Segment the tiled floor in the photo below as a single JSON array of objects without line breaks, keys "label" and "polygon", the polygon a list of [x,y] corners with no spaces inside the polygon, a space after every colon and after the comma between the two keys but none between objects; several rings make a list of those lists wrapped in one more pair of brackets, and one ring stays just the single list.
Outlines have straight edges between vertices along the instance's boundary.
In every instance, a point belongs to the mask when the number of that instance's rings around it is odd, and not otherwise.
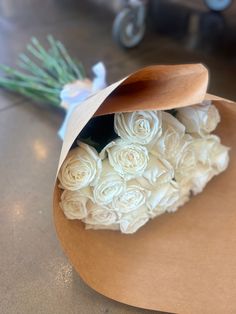
[{"label": "tiled floor", "polygon": [[[1,223],[0,234],[0,305],[2,314],[54,313],[81,314],[102,313],[152,313],[147,311],[130,307],[110,300],[98,294],[87,287],[73,270],[63,253],[56,237],[52,219],[52,190],[61,144],[57,136],[57,131],[63,118],[62,112],[40,105],[36,105],[32,101],[0,91],[0,172],[1,198],[0,219]],[[136,49],[125,51],[118,48],[111,38],[112,14],[103,7],[95,9],[93,5],[71,0],[45,0],[40,2],[35,0],[0,0],[0,62],[14,65],[17,54],[23,50],[32,35],[43,41],[49,32],[65,43],[71,54],[82,60],[88,70],[97,60],[103,60],[107,66],[109,82],[115,81],[130,72],[143,66],[156,63],[173,63],[204,62],[211,71],[210,91],[228,98],[236,99],[235,78],[236,74],[235,45],[233,34],[235,16],[230,9],[226,14],[227,23],[223,25],[217,21],[205,39],[204,26],[200,31],[192,21],[192,16],[197,16],[196,20],[208,13],[199,0],[199,6],[189,7],[187,26],[180,29],[177,37],[170,25],[166,20],[159,23],[157,12],[155,25],[158,35],[149,30],[142,44]],[[177,15],[172,15],[172,20],[182,20],[181,15],[187,8],[179,5]]]}]

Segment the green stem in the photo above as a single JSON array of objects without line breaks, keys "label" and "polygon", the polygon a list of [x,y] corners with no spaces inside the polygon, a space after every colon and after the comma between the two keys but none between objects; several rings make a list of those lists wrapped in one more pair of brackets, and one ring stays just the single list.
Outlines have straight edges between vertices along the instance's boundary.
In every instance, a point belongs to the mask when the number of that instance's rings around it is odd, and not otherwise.
[{"label": "green stem", "polygon": [[28,45],[33,49],[31,49],[31,53],[37,57],[42,60],[49,72],[55,69],[56,75],[61,83],[64,84],[69,83],[67,82],[73,80],[73,77],[69,75],[69,72],[67,71],[63,71],[62,67],[58,64],[57,59],[54,58],[47,52],[45,50],[40,44],[36,38],[32,38],[32,42],[38,50],[38,53],[32,46]]},{"label": "green stem", "polygon": [[81,73],[79,69],[78,69],[76,65],[70,57],[67,52],[65,48],[61,43],[62,42],[57,41],[56,43],[58,48],[60,51],[62,55],[65,59],[70,69],[73,70],[75,74],[77,77],[77,79],[82,79],[84,78]]},{"label": "green stem", "polygon": [[25,88],[28,88],[43,92],[45,92],[51,94],[59,95],[60,93],[60,89],[51,89],[44,86],[28,82],[26,82],[14,80],[9,79],[5,78],[0,78],[0,85],[4,85],[2,84],[6,85],[4,86],[8,85],[13,87],[14,86],[16,87],[17,86]]},{"label": "green stem", "polygon": [[32,73],[38,77],[42,78],[42,79],[46,80],[47,83],[52,84],[58,84],[59,82],[53,77],[48,74],[45,70],[41,68],[35,63],[29,59],[26,55],[22,54],[19,56],[22,62],[21,64],[20,62],[20,66],[24,68],[28,71]]},{"label": "green stem", "polygon": [[[53,58],[57,60],[60,65],[63,69],[64,73],[66,73],[71,70],[70,69],[69,70],[65,61],[62,57],[60,53],[60,52],[57,47],[56,42],[52,36],[50,35],[47,37],[50,44],[51,48],[49,51],[49,53],[52,57]],[[75,79],[77,79],[73,77],[73,81]]]},{"label": "green stem", "polygon": [[[32,81],[38,84],[45,84],[45,79],[44,79],[30,75],[24,73],[16,70],[5,65],[0,64],[0,69],[2,69],[8,77],[14,80],[26,81],[30,82]],[[55,86],[55,84],[47,81],[46,84],[48,87],[59,88],[61,87],[59,86]]]},{"label": "green stem", "polygon": [[0,86],[14,92],[17,92],[34,100],[42,102],[43,101],[49,102],[53,105],[58,106],[60,105],[60,93],[64,85],[72,82],[78,79],[84,79],[86,76],[83,66],[72,59],[61,42],[57,41],[49,34],[48,41],[51,47],[46,51],[36,38],[32,38],[31,43],[26,47],[31,56],[29,57],[23,53],[19,57],[19,63],[20,67],[29,73],[25,73],[4,65],[0,65],[0,71],[1,69],[6,77],[0,77]]}]

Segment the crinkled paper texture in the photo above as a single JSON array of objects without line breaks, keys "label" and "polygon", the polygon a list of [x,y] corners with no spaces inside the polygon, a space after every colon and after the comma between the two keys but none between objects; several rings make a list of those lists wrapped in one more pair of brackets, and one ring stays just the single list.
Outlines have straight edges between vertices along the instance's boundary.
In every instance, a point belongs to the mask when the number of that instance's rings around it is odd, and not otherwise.
[{"label": "crinkled paper texture", "polygon": [[159,109],[168,109],[195,104],[207,99],[213,99],[221,115],[221,122],[216,132],[221,138],[223,144],[231,147],[229,167],[226,171],[213,179],[207,186],[202,193],[194,197],[174,214],[165,214],[149,222],[134,235],[125,235],[116,231],[96,230],[85,230],[83,222],[67,220],[59,206],[60,192],[56,182],[54,193],[54,220],[58,236],[66,254],[75,268],[86,283],[100,293],[112,299],[138,307],[175,313],[207,313],[211,314],[236,313],[236,198],[235,194],[236,164],[236,108],[234,103],[206,93],[208,82],[208,72],[202,64],[192,65],[162,66],[147,67],[108,87],[79,105],[70,120],[63,144],[58,169],[59,170],[74,140],[92,116],[124,111]]}]

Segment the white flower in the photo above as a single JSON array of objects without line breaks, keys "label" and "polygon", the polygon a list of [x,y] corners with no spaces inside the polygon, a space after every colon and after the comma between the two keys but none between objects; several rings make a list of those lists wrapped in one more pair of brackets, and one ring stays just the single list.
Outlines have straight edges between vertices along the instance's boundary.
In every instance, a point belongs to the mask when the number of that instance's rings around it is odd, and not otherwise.
[{"label": "white flower", "polygon": [[177,183],[178,182],[172,181],[155,187],[155,190],[152,190],[151,194],[146,204],[149,209],[149,213],[151,217],[152,218],[153,218],[165,212],[167,208],[169,208],[174,204],[176,203],[179,198],[179,187]]},{"label": "white flower", "polygon": [[142,176],[143,177],[138,177],[137,180],[142,186],[149,189],[149,188],[153,189],[153,186],[168,182],[174,177],[174,170],[171,164],[166,160],[160,156],[158,157],[151,154],[149,154],[149,161],[147,167],[144,172]]},{"label": "white flower", "polygon": [[169,212],[175,212],[179,207],[184,205],[185,203],[189,201],[191,193],[191,188],[192,190],[193,186],[192,182],[188,181],[190,182],[182,181],[184,182],[177,182],[179,187],[179,197],[175,203],[166,208],[166,211]]},{"label": "white flower", "polygon": [[206,185],[212,178],[215,174],[213,169],[208,167],[205,167],[200,164],[199,163],[196,169],[192,174],[191,179],[190,177],[191,186],[191,190],[193,193],[195,195],[202,192]]},{"label": "white flower", "polygon": [[107,226],[115,224],[119,222],[119,214],[113,210],[104,206],[104,207],[93,202],[94,201],[89,200],[87,203],[88,216],[83,220],[83,222],[89,225],[107,225]]},{"label": "white flower", "polygon": [[95,186],[93,192],[95,204],[96,203],[100,205],[104,205],[108,204],[112,201],[114,197],[116,197],[122,193],[125,189],[126,185],[124,179],[110,166],[109,162],[106,158],[102,163],[102,171],[99,179]]},{"label": "white flower", "polygon": [[213,178],[212,177],[222,172],[227,168],[229,161],[229,148],[225,146],[220,143],[220,138],[214,135],[210,135],[202,138],[197,138],[193,141],[193,145],[195,152],[197,163],[195,169],[191,174],[188,179],[192,185],[192,190],[195,195],[201,192],[209,181]]},{"label": "white flower", "polygon": [[173,167],[175,171],[175,179],[183,176],[188,176],[190,172],[194,169],[196,164],[195,157],[195,153],[192,144],[193,140],[191,135],[185,133],[185,129],[184,125],[177,120],[177,119],[167,112],[162,112],[162,121],[163,131],[161,137],[155,141],[150,144],[150,149],[151,153],[157,156],[163,156]]},{"label": "white flower", "polygon": [[179,108],[177,114],[177,118],[185,125],[187,133],[197,133],[201,135],[203,135],[212,132],[220,121],[220,117],[219,113],[217,109],[214,105],[211,104],[211,101],[205,101],[201,104],[195,105],[182,108]]},{"label": "white flower", "polygon": [[176,152],[179,151],[182,144],[182,140],[184,135],[185,135],[185,127],[174,117],[170,114],[166,112],[162,112],[162,134],[158,139],[154,139],[151,143],[147,145],[151,153],[155,155],[160,156],[160,154],[166,159],[169,161],[176,158]]},{"label": "white flower", "polygon": [[177,180],[181,186],[185,185],[189,186],[194,195],[202,192],[206,185],[213,177],[226,169],[229,163],[229,159],[228,148],[220,143],[219,137],[214,135],[210,135],[205,137],[194,138],[190,146],[194,153],[195,162],[195,166],[190,169],[185,171],[184,166],[184,161],[183,164],[182,170],[176,173]]},{"label": "white flower", "polygon": [[180,144],[178,148],[175,153],[175,159],[172,155],[171,162],[175,170],[175,178],[178,182],[179,181],[183,180],[183,178],[188,178],[194,170],[195,170],[197,161],[196,160],[196,154],[193,145],[194,141],[192,137],[189,135],[185,135],[180,142]]},{"label": "white flower", "polygon": [[141,227],[145,224],[146,224],[149,219],[146,206],[143,206],[136,210],[129,213],[123,214],[120,220],[120,229],[122,233],[130,234],[134,233]]},{"label": "white flower", "polygon": [[58,177],[60,182],[60,186],[64,189],[72,190],[77,190],[85,187],[89,185],[94,185],[99,178],[102,167],[102,163],[95,149],[84,143],[79,143],[79,147],[71,150],[68,154],[59,172]]},{"label": "white flower", "polygon": [[224,171],[227,167],[229,162],[229,148],[225,146],[220,143],[220,139],[218,136],[214,135],[210,135],[202,138],[196,138],[193,143],[194,148],[197,160],[201,165],[208,168],[212,168],[215,174],[217,174]]},{"label": "white flower", "polygon": [[105,152],[107,152],[109,161],[111,165],[125,180],[129,180],[137,177],[142,175],[147,166],[148,160],[149,160],[148,151],[145,147],[138,144],[129,143],[121,139],[118,139],[108,144],[99,155],[103,158],[101,159],[105,158]]},{"label": "white flower", "polygon": [[127,182],[127,187],[125,191],[117,197],[115,197],[111,205],[113,209],[120,213],[127,213],[136,210],[145,204],[147,199],[150,194],[150,192],[144,188],[140,186],[140,185],[136,180],[132,180]]},{"label": "white flower", "polygon": [[92,195],[89,187],[86,188],[81,190],[76,191],[64,190],[61,196],[60,206],[62,209],[65,215],[68,219],[83,219],[87,216],[88,212],[87,208],[87,204]]},{"label": "white flower", "polygon": [[132,143],[136,143],[145,144],[149,143],[154,137],[158,137],[161,132],[161,111],[137,111],[133,112],[116,113],[114,117],[114,128],[116,133],[123,139]]},{"label": "white flower", "polygon": [[225,171],[228,166],[229,162],[229,148],[217,142],[213,149],[212,154],[212,166],[214,170],[216,173],[217,174],[222,172]]}]

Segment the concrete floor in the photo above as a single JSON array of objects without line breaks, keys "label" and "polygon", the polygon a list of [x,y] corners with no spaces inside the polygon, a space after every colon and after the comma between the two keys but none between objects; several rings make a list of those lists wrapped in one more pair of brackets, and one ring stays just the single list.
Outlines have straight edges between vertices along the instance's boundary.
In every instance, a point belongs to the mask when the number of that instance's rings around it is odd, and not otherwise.
[{"label": "concrete floor", "polygon": [[[0,169],[1,201],[0,218],[1,224],[0,235],[0,306],[2,314],[53,313],[81,314],[102,313],[152,313],[148,311],[134,308],[110,300],[93,291],[84,284],[63,253],[55,234],[52,218],[52,190],[61,144],[57,136],[57,131],[63,119],[61,112],[8,93],[0,91]],[[178,10],[172,10],[172,17],[163,2],[162,8],[167,15],[167,19],[158,19],[158,12],[153,16],[152,31],[150,27],[142,44],[136,49],[125,51],[118,48],[111,38],[112,13],[103,6],[96,8],[91,4],[80,1],[67,0],[45,0],[40,2],[36,0],[0,0],[0,62],[14,65],[17,54],[23,50],[32,35],[36,36],[44,43],[46,35],[50,33],[63,42],[72,55],[82,60],[88,70],[97,60],[104,60],[108,70],[108,81],[112,82],[141,67],[149,64],[203,62],[209,67],[211,74],[210,92],[236,100],[235,78],[236,74],[234,26],[235,16],[233,9],[227,11],[223,19],[212,15],[204,21],[207,11],[200,1],[191,6],[178,5]],[[207,22],[213,16],[213,24],[209,26]],[[177,21],[178,30],[174,25],[173,21]],[[171,23],[167,23],[168,18]]]}]

